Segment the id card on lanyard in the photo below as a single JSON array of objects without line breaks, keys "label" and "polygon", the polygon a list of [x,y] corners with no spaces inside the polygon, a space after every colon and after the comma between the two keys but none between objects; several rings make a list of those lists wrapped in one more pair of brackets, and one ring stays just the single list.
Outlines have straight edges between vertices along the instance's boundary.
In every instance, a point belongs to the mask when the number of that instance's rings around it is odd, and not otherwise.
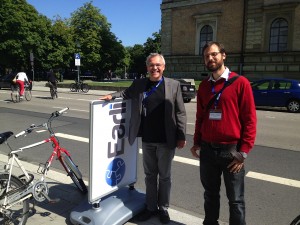
[{"label": "id card on lanyard", "polygon": [[164,79],[164,77],[162,77],[159,81],[156,86],[154,86],[151,90],[147,92],[143,92],[142,110],[142,112],[145,118],[147,115],[147,109],[145,103],[146,98],[148,98],[158,87],[162,82]]},{"label": "id card on lanyard", "polygon": [[[222,118],[222,111],[221,109],[217,109],[218,103],[220,99],[222,92],[223,91],[219,92],[217,97],[214,102],[214,109],[211,109],[209,113],[209,119],[212,120],[221,120]],[[216,94],[215,88],[212,82],[211,81],[212,87],[212,93],[215,94]],[[224,87],[226,85],[227,79],[224,83]]]}]

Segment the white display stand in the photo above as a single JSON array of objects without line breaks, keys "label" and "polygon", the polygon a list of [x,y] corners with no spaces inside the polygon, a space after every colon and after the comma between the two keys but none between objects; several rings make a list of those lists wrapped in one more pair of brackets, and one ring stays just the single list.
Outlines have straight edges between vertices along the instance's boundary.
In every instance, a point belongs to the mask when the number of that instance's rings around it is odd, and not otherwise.
[{"label": "white display stand", "polygon": [[125,100],[117,99],[114,101],[92,101],[90,104],[90,162],[88,202],[85,202],[77,207],[71,214],[70,219],[73,224],[78,225],[92,224],[99,225],[114,225],[123,224],[144,209],[145,195],[134,189],[133,185],[137,180],[137,166],[138,146],[137,139],[131,146],[128,141],[128,134],[131,111],[131,104],[130,100]]}]

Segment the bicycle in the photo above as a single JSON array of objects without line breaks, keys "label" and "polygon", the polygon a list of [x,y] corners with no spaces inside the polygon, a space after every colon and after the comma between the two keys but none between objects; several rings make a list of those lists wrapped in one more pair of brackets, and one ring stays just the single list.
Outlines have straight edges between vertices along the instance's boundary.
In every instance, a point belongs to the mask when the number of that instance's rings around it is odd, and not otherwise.
[{"label": "bicycle", "polygon": [[[15,138],[31,133],[34,129],[43,128],[47,129],[50,133],[50,137],[42,141],[13,150],[7,141],[13,134],[13,132],[9,131],[0,134],[0,144],[5,143],[11,151],[8,155],[8,162],[4,168],[4,172],[0,174],[0,224],[11,224],[9,223],[25,225],[27,221],[29,212],[29,199],[33,198],[38,202],[42,202],[47,199],[49,202],[54,203],[59,201],[59,199],[51,199],[48,194],[49,190],[45,179],[55,156],[60,162],[81,193],[86,194],[88,189],[82,179],[82,175],[78,168],[74,163],[69,152],[60,146],[59,142],[51,126],[51,122],[69,109],[67,108],[58,111],[53,112],[47,122],[39,125],[32,125],[28,128],[15,135]],[[27,171],[18,158],[18,153],[31,148],[41,145],[47,143],[52,143],[53,151],[45,164],[39,164],[38,173],[41,174],[41,178],[37,180],[34,180],[34,175],[27,172]],[[23,173],[20,176],[16,175],[16,171],[14,165]]]},{"label": "bicycle", "polygon": [[[12,101],[15,103],[19,102],[24,99],[20,98],[20,88],[18,84],[14,84],[16,85],[11,86],[12,91],[11,96]],[[30,101],[32,98],[30,83],[26,83],[28,82],[24,83],[24,94],[26,101]]]},{"label": "bicycle", "polygon": [[77,81],[74,82],[76,83],[71,83],[70,86],[70,91],[73,92],[79,92],[79,90],[80,90],[85,93],[87,93],[88,92],[90,88],[89,85],[80,80],[79,82]]},{"label": "bicycle", "polygon": [[57,89],[57,87],[53,87],[55,86],[50,82],[48,82],[50,89],[50,94],[52,99],[56,98],[54,97],[58,98]]}]

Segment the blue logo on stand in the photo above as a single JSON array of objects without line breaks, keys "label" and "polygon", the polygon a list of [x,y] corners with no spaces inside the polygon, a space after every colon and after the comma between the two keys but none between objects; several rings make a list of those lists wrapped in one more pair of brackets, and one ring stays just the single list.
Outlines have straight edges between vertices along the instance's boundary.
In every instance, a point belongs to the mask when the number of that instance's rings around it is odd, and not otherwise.
[{"label": "blue logo on stand", "polygon": [[125,163],[123,159],[119,158],[115,158],[109,165],[106,171],[106,175],[105,180],[106,178],[106,183],[111,186],[115,186],[119,183],[120,183],[124,176],[125,172]]}]

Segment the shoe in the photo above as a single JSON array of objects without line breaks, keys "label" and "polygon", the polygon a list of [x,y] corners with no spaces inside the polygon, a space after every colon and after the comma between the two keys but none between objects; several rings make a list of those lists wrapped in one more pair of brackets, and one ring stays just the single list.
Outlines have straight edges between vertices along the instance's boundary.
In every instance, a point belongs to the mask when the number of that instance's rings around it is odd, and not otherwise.
[{"label": "shoe", "polygon": [[23,95],[20,95],[20,99],[23,99]]},{"label": "shoe", "polygon": [[167,210],[159,210],[159,212],[160,222],[164,224],[168,224],[170,222],[170,218],[169,214]]},{"label": "shoe", "polygon": [[149,219],[153,216],[157,214],[157,211],[151,211],[147,209],[145,209],[138,217],[137,219],[140,221],[145,221]]}]

